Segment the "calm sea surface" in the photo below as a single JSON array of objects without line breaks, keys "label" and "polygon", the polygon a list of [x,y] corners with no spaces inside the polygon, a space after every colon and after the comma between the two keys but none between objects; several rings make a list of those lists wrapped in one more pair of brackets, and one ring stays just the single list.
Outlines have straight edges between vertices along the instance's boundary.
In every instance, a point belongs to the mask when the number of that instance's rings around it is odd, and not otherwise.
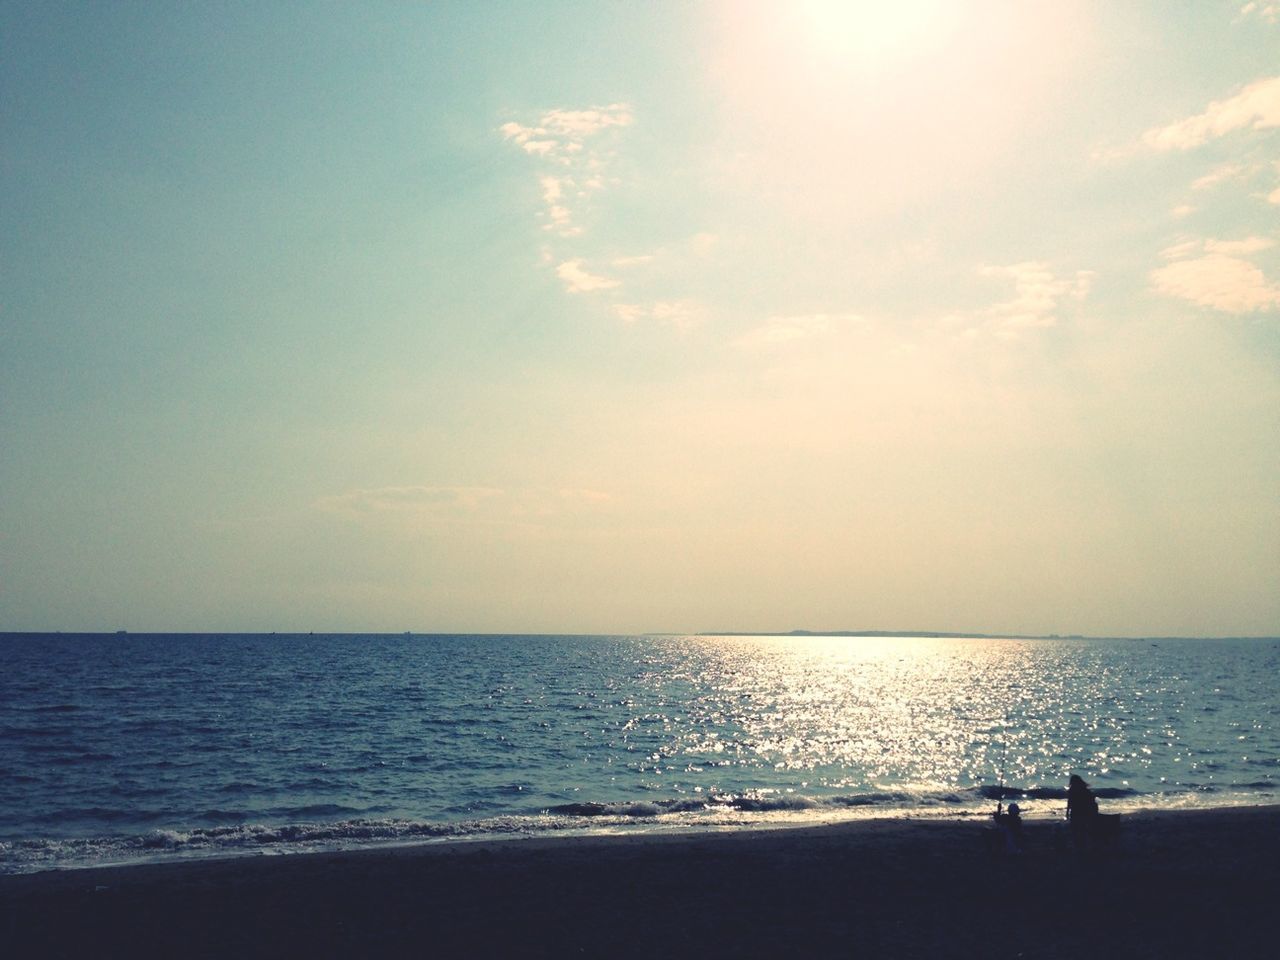
[{"label": "calm sea surface", "polygon": [[773,637],[687,637],[6,635],[0,646],[0,873],[96,863],[570,830],[622,831],[790,822],[891,813],[964,815],[988,811],[1002,786],[1034,816],[1062,816],[1066,778],[1077,771],[1096,787],[1105,809],[1280,802],[1280,641],[1124,641]]}]

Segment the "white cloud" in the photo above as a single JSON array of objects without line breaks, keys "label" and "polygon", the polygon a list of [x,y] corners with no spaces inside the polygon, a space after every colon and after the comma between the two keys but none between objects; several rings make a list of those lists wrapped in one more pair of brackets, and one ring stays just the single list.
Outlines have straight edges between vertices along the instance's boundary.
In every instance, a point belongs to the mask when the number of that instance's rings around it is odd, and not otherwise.
[{"label": "white cloud", "polygon": [[1257,0],[1252,0],[1242,6],[1234,22],[1238,23],[1255,17],[1263,22],[1274,25],[1280,22],[1280,3],[1270,2],[1257,2]]},{"label": "white cloud", "polygon": [[1059,303],[1064,299],[1084,300],[1089,293],[1094,275],[1092,271],[1077,271],[1073,278],[1065,279],[1057,277],[1046,262],[1038,261],[1027,261],[1007,266],[988,266],[980,269],[981,275],[1010,278],[1014,284],[1014,298],[980,312],[979,317],[987,327],[1000,335],[1012,336],[1023,330],[1050,327],[1057,324]]},{"label": "white cloud", "polygon": [[1211,253],[1192,259],[1178,260],[1152,272],[1151,277],[1154,286],[1159,292],[1228,313],[1242,314],[1280,306],[1280,288],[1269,282],[1261,269],[1249,261],[1218,253]]},{"label": "white cloud", "polygon": [[712,252],[719,243],[720,238],[717,234],[709,232],[700,232],[689,239],[689,247],[690,253],[696,256],[705,256]]},{"label": "white cloud", "polygon": [[631,110],[626,104],[612,104],[607,106],[582,109],[554,109],[544,112],[536,123],[528,125],[513,121],[504,122],[498,129],[504,138],[538,161],[545,171],[539,176],[544,204],[544,229],[565,237],[579,236],[584,231],[574,220],[574,206],[584,204],[590,196],[613,182],[604,172],[610,154],[590,142],[607,129],[629,126],[633,121]]},{"label": "white cloud", "polygon": [[674,327],[681,330],[688,329],[701,323],[705,317],[705,311],[702,306],[691,300],[675,300],[673,301],[656,301],[650,309],[649,315],[655,322]]},{"label": "white cloud", "polygon": [[598,507],[611,501],[612,495],[598,490],[581,488],[527,488],[505,489],[480,486],[437,486],[411,485],[356,489],[317,500],[313,506],[320,511],[373,522],[460,526],[528,527],[549,521],[566,519],[583,509]]},{"label": "white cloud", "polygon": [[655,263],[663,265],[682,264],[695,259],[704,259],[710,256],[720,243],[719,235],[709,232],[700,232],[658,248],[648,253],[617,257],[612,262],[615,266],[626,267]]},{"label": "white cloud", "polygon": [[1258,265],[1245,258],[1274,248],[1277,244],[1274,238],[1256,235],[1234,240],[1186,240],[1162,251],[1162,257],[1171,262],[1151,272],[1151,282],[1158,292],[1228,313],[1240,314],[1270,309],[1280,304],[1280,287],[1270,281]]},{"label": "white cloud", "polygon": [[1171,209],[1170,214],[1174,219],[1182,219],[1188,216],[1196,210],[1195,206],[1184,204],[1175,207]]},{"label": "white cloud", "polygon": [[614,316],[627,323],[635,323],[642,320],[650,320],[656,323],[673,327],[679,330],[687,330],[703,322],[707,312],[701,304],[691,300],[664,300],[644,305],[633,303],[614,304],[613,308]]},{"label": "white cloud", "polygon": [[1192,189],[1197,191],[1206,190],[1224,182],[1246,180],[1258,172],[1263,168],[1261,164],[1226,163],[1218,166],[1192,183]]},{"label": "white cloud", "polygon": [[1268,202],[1274,205],[1280,205],[1280,188],[1278,188],[1270,193],[1267,198]]},{"label": "white cloud", "polygon": [[588,292],[613,288],[620,285],[618,280],[593,274],[586,270],[581,259],[573,259],[560,263],[556,268],[557,276],[564,282],[566,290],[571,293]]},{"label": "white cloud", "polygon": [[1202,241],[1194,240],[1186,240],[1166,248],[1160,252],[1160,256],[1164,259],[1169,260],[1185,258],[1199,252],[1202,248]]},{"label": "white cloud", "polygon": [[777,349],[790,345],[825,338],[850,325],[862,322],[861,316],[854,313],[815,313],[800,315],[785,315],[770,317],[762,324],[736,339],[733,344],[740,349],[752,351]]},{"label": "white cloud", "polygon": [[647,310],[643,307],[637,304],[616,304],[613,308],[614,314],[621,320],[627,323],[634,323],[644,318],[647,314]]},{"label": "white cloud", "polygon": [[513,141],[528,153],[581,153],[585,147],[585,141],[607,128],[629,126],[633,121],[633,116],[627,104],[612,104],[608,106],[576,110],[556,108],[545,112],[536,125],[525,125],[511,120],[498,127],[504,138]]},{"label": "white cloud", "polygon": [[514,140],[517,144],[521,144],[536,136],[536,131],[532,128],[527,127],[512,121],[500,125],[499,130],[505,138]]},{"label": "white cloud", "polygon": [[1154,128],[1143,134],[1142,140],[1147,146],[1159,151],[1186,150],[1199,146],[1211,140],[1241,129],[1261,130],[1280,126],[1280,76],[1257,80],[1226,100],[1211,102],[1203,112],[1163,127]]},{"label": "white cloud", "polygon": [[1229,255],[1247,255],[1275,247],[1276,241],[1272,238],[1257,236],[1252,236],[1240,240],[1230,241],[1224,241],[1209,239],[1204,242],[1204,249],[1208,252]]},{"label": "white cloud", "polygon": [[554,176],[543,176],[540,181],[543,188],[543,197],[545,202],[550,205],[560,202],[564,193],[564,186],[567,180]]},{"label": "white cloud", "polygon": [[634,121],[629,105],[616,103],[609,106],[575,110],[554,109],[544,114],[541,121],[543,128],[561,137],[567,142],[578,142],[606,128],[616,126],[628,126]]}]

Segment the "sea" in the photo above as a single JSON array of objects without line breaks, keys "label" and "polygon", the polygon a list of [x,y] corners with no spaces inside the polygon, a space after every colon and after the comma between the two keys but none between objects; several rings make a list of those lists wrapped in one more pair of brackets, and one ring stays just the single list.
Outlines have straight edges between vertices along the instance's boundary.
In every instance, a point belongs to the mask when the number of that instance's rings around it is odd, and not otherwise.
[{"label": "sea", "polygon": [[1078,773],[1092,785],[1104,811],[1278,803],[1280,795],[1280,640],[1130,640],[811,636],[590,636],[6,634],[0,645],[0,874],[111,864],[559,834],[656,832],[798,825],[864,817],[981,817],[999,800],[1019,802],[1026,817],[1062,818],[1068,775]]}]

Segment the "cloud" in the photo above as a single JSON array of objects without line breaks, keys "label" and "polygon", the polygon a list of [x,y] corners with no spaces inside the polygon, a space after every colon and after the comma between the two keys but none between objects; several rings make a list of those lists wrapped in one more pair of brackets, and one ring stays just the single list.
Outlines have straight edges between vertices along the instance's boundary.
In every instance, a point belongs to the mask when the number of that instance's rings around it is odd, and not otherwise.
[{"label": "cloud", "polygon": [[1242,129],[1262,130],[1280,126],[1280,76],[1257,80],[1226,100],[1211,102],[1203,112],[1166,126],[1154,128],[1143,134],[1142,143],[1158,151],[1187,150],[1200,146],[1211,140]]},{"label": "cloud", "polygon": [[740,349],[751,351],[772,350],[795,344],[826,338],[846,327],[862,322],[862,317],[855,313],[815,313],[802,315],[786,315],[770,317],[762,324],[736,339],[733,344]]},{"label": "cloud", "polygon": [[407,485],[357,489],[318,499],[313,506],[319,511],[364,521],[384,521],[399,525],[407,523],[432,526],[477,526],[527,528],[550,522],[567,520],[584,509],[598,508],[612,501],[613,497],[606,492],[583,488],[528,488],[506,489],[481,486],[441,486]]},{"label": "cloud", "polygon": [[544,229],[565,237],[579,236],[584,230],[574,222],[574,206],[583,204],[591,195],[603,189],[612,182],[605,171],[610,154],[592,142],[607,130],[629,126],[634,118],[629,105],[616,103],[607,106],[582,109],[557,108],[544,112],[534,124],[507,121],[497,128],[504,138],[538,161],[547,171],[539,175],[544,205]]},{"label": "cloud", "polygon": [[543,176],[540,180],[548,221],[544,226],[544,230],[552,230],[563,236],[571,236],[580,233],[582,229],[571,223],[571,214],[564,202],[566,187],[572,187],[572,181],[567,177]]},{"label": "cloud", "polygon": [[1204,242],[1204,249],[1208,252],[1229,255],[1247,255],[1271,248],[1276,245],[1276,240],[1267,237],[1254,236],[1234,241],[1222,241],[1210,239]]},{"label": "cloud", "polygon": [[1084,300],[1089,293],[1094,275],[1092,271],[1078,270],[1070,280],[1057,277],[1046,262],[1039,261],[1027,261],[1007,266],[986,266],[979,269],[980,275],[1012,279],[1014,286],[1014,298],[978,312],[977,316],[987,328],[1001,336],[1015,336],[1022,330],[1051,327],[1057,323],[1059,302],[1065,299]]},{"label": "cloud", "polygon": [[1197,240],[1189,240],[1180,242],[1165,249],[1160,252],[1160,256],[1164,259],[1168,260],[1183,259],[1201,251],[1203,245],[1201,241]]},{"label": "cloud", "polygon": [[1170,209],[1170,215],[1176,219],[1183,219],[1195,211],[1195,207],[1188,204],[1183,204]]},{"label": "cloud", "polygon": [[688,248],[691,255],[701,257],[706,256],[712,252],[719,243],[720,238],[717,234],[710,232],[700,232],[691,237],[688,243]]},{"label": "cloud", "polygon": [[611,261],[614,266],[627,267],[650,264],[668,267],[686,264],[694,260],[702,260],[711,256],[721,242],[718,234],[710,232],[700,232],[641,254],[618,256]]},{"label": "cloud", "polygon": [[514,122],[509,122],[504,124],[499,128],[505,138],[513,141],[526,153],[537,155],[545,155],[555,150],[558,144],[555,140],[538,139],[539,134],[543,133],[542,129],[523,126]]},{"label": "cloud", "polygon": [[1266,23],[1273,25],[1280,23],[1280,3],[1270,2],[1258,2],[1252,0],[1242,6],[1234,22],[1239,23],[1254,17]]},{"label": "cloud", "polygon": [[583,259],[572,259],[560,263],[556,268],[557,276],[564,282],[566,290],[571,293],[589,292],[613,288],[621,285],[618,280],[592,274],[583,267]]},{"label": "cloud", "polygon": [[705,321],[706,311],[701,304],[691,300],[667,300],[658,301],[645,305],[630,303],[614,304],[613,311],[616,317],[627,323],[635,323],[645,319],[659,324],[673,327],[680,330],[687,330]]},{"label": "cloud", "polygon": [[323,511],[353,514],[376,514],[407,511],[437,513],[453,513],[474,511],[486,501],[505,496],[502,489],[474,486],[416,486],[391,486],[369,489],[358,489],[319,499],[315,505]]},{"label": "cloud", "polygon": [[543,128],[552,132],[568,143],[580,142],[606,128],[628,126],[634,121],[629,105],[616,103],[607,106],[576,110],[560,109],[553,109],[543,115],[542,122]]},{"label": "cloud", "polygon": [[1256,236],[1234,241],[1205,240],[1183,242],[1162,252],[1162,256],[1173,261],[1151,272],[1151,282],[1158,292],[1227,313],[1240,314],[1267,310],[1280,306],[1280,287],[1269,281],[1261,268],[1243,257],[1275,247],[1275,240]]},{"label": "cloud", "polygon": [[1218,166],[1192,183],[1192,189],[1198,191],[1209,189],[1223,182],[1247,180],[1264,168],[1262,164],[1225,163]]},{"label": "cloud", "polygon": [[629,105],[616,103],[608,106],[576,110],[558,108],[546,111],[536,125],[525,125],[511,120],[498,127],[505,138],[514,142],[528,153],[542,154],[581,153],[587,139],[607,128],[628,126],[634,121]]}]

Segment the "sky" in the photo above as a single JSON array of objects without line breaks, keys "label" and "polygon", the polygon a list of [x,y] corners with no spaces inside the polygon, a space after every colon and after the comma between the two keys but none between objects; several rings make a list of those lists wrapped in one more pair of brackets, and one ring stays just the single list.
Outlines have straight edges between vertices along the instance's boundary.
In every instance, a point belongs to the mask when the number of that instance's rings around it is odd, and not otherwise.
[{"label": "sky", "polygon": [[601,2],[0,4],[0,630],[566,632],[873,630],[1211,636],[1280,634],[1280,4],[1272,2]]}]

